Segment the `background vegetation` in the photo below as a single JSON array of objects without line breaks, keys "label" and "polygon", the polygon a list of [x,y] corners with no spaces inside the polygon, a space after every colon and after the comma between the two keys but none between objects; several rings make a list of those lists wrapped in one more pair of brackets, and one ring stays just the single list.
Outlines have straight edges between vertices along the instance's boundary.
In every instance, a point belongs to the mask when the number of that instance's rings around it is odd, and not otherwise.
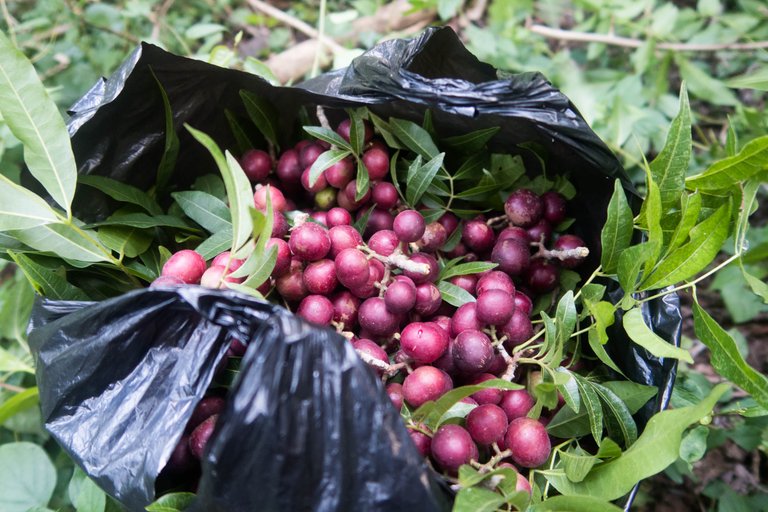
[{"label": "background vegetation", "polygon": [[[304,2],[245,0],[199,0],[175,1],[123,0],[112,2],[62,0],[0,1],[3,30],[32,60],[63,112],[102,76],[108,76],[141,41],[153,42],[173,52],[256,73],[278,81],[292,81],[345,63],[383,38],[411,36],[430,24],[452,25],[478,57],[507,72],[540,71],[567,94],[597,132],[619,156],[630,173],[641,182],[643,158],[650,160],[663,145],[670,121],[677,111],[680,85],[685,80],[691,100],[695,149],[692,173],[727,155],[729,149],[768,133],[765,104],[768,87],[768,8],[762,0],[717,1],[605,0],[474,0],[395,0],[315,0]],[[768,491],[764,484],[768,470],[768,412],[756,406],[749,396],[734,387],[709,422],[688,432],[678,461],[663,474],[645,483],[635,505],[638,510],[768,510]],[[24,279],[6,264],[0,271],[0,495],[17,491],[7,486],[21,473],[37,475],[41,482],[32,492],[51,493],[49,509],[102,510],[111,503],[81,475],[42,430],[35,400],[33,370],[23,334],[34,294]],[[768,372],[767,304],[751,291],[737,264],[725,267],[699,291],[699,298],[739,342],[742,353],[759,372]],[[718,379],[709,365],[708,354],[686,323],[684,343],[696,356],[694,365],[681,364],[672,406],[691,403],[706,395]],[[760,281],[768,275],[768,229],[765,208],[753,214],[745,268]],[[22,159],[21,146],[0,119],[0,173],[17,177]],[[15,440],[31,441],[23,453],[4,451],[2,444]],[[316,29],[331,39],[319,45]],[[758,193],[758,203],[765,203],[766,185]]]}]

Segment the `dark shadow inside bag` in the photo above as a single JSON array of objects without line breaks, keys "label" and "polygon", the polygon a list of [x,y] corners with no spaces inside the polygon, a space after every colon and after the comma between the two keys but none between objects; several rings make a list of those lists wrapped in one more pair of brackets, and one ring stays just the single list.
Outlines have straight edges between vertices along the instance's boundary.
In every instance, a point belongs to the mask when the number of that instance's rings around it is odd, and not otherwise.
[{"label": "dark shadow inside bag", "polygon": [[[232,335],[251,341],[241,371],[205,458],[196,510],[444,510],[450,508],[450,494],[419,457],[382,387],[342,338],[327,330],[311,327],[279,308],[238,294],[190,287],[176,291],[142,290],[99,303],[40,302],[35,309],[30,341],[37,358],[41,400],[46,427],[65,449],[101,486],[132,510],[140,510],[153,499],[155,479],[181,434],[194,406],[210,383]],[[186,190],[197,176],[216,171],[209,154],[182,128],[185,122],[211,135],[224,148],[236,147],[223,110],[246,117],[239,92],[243,88],[268,99],[279,111],[280,133],[286,143],[296,134],[299,109],[324,105],[330,118],[339,120],[344,108],[365,105],[382,118],[392,116],[420,122],[429,108],[436,130],[445,137],[495,125],[502,128],[490,143],[490,150],[522,154],[529,169],[537,169],[536,158],[516,145],[533,141],[545,149],[548,172],[567,173],[579,192],[573,204],[577,219],[573,230],[592,247],[600,247],[600,230],[616,177],[632,192],[618,160],[591,130],[569,100],[535,72],[499,79],[495,70],[472,56],[450,29],[430,29],[417,39],[386,41],[355,60],[349,68],[326,74],[295,87],[275,87],[252,75],[174,56],[148,44],[141,45],[112,77],[96,85],[73,108],[69,127],[80,173],[106,176],[147,189],[154,183],[165,140],[163,106],[155,76],[167,91],[180,141],[180,154],[171,184],[174,190]],[[638,414],[639,426],[667,403],[674,378],[674,361],[660,361],[634,345],[618,327],[612,332],[608,352],[631,379],[660,388],[657,399]],[[680,312],[675,296],[646,303],[645,316],[657,334],[679,345]],[[79,190],[74,209],[84,218],[102,218],[114,208],[109,199],[90,188]],[[590,266],[600,260],[596,250]]]}]

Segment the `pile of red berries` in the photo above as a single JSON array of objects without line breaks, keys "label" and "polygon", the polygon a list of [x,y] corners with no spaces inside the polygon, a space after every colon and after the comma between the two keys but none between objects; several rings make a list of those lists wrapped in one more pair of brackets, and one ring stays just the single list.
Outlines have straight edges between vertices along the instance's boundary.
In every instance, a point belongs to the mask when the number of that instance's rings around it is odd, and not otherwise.
[{"label": "pile of red berries", "polygon": [[[258,290],[269,299],[288,306],[294,312],[312,323],[333,328],[343,335],[383,379],[392,402],[399,411],[405,403],[411,410],[437,399],[456,386],[515,376],[514,352],[535,334],[531,318],[534,299],[558,287],[560,268],[575,268],[589,253],[580,237],[553,233],[566,219],[566,199],[555,190],[539,195],[526,188],[511,191],[505,201],[503,215],[462,219],[448,211],[434,222],[427,222],[418,205],[406,205],[390,176],[390,151],[366,122],[364,151],[359,156],[371,182],[363,195],[357,187],[355,158],[349,156],[326,169],[310,184],[310,168],[331,145],[322,141],[303,140],[274,160],[266,151],[250,150],[239,159],[244,172],[255,185],[254,206],[265,211],[268,197],[274,213],[274,226],[267,247],[276,246],[277,258],[270,277]],[[501,467],[533,468],[542,465],[550,457],[551,443],[543,422],[527,417],[535,402],[526,390],[483,389],[462,400],[473,408],[459,424],[447,424],[432,432],[423,425],[408,424],[416,448],[446,474],[455,475],[462,463],[494,461]],[[228,275],[244,263],[225,252],[214,258],[209,266],[195,251],[183,250],[173,254],[152,286],[183,283],[219,287],[243,280]],[[174,456],[181,459],[186,448],[197,458],[215,419],[201,420],[196,410],[194,419],[198,425]],[[349,141],[350,121],[340,123],[335,131]],[[231,355],[242,355],[243,345],[235,341]],[[460,300],[446,296],[446,290],[461,290]],[[525,477],[520,476],[518,489],[531,490]],[[445,272],[462,264],[465,272]],[[198,410],[210,406],[204,399]],[[354,225],[367,218],[365,226]]]}]

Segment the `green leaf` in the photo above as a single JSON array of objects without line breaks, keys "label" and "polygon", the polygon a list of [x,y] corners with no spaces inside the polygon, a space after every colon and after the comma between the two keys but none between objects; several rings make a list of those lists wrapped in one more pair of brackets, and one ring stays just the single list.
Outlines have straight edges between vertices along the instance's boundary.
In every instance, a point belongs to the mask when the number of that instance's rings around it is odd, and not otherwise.
[{"label": "green leaf", "polygon": [[35,292],[28,280],[19,275],[17,279],[9,279],[0,286],[0,338],[18,342],[19,346],[26,347],[26,329],[35,298]]},{"label": "green leaf", "polygon": [[596,499],[609,500],[617,499],[628,493],[636,483],[663,470],[677,459],[683,431],[689,426],[711,413],[713,407],[717,401],[728,388],[729,384],[721,384],[714,389],[707,398],[694,406],[660,412],[653,416],[636,442],[620,456],[612,460],[596,466],[581,483],[570,482],[562,471],[547,471],[543,472],[547,480],[563,495],[589,496]]},{"label": "green leaf", "polygon": [[[445,267],[441,273],[438,280],[446,280],[456,276],[460,276],[481,273],[493,269],[499,265],[495,263],[485,262],[478,262],[461,263],[450,267]],[[456,231],[461,231],[457,229]]]},{"label": "green leaf", "polygon": [[303,126],[302,128],[310,135],[318,139],[326,142],[343,150],[350,152],[352,151],[352,147],[349,142],[348,142],[337,133],[329,128],[313,126]]},{"label": "green leaf", "polygon": [[683,438],[680,447],[680,458],[689,463],[693,463],[698,461],[706,454],[707,446],[707,440],[709,433],[709,427],[700,425],[690,430]]},{"label": "green leaf", "polygon": [[[24,390],[15,394],[0,404],[0,425],[2,425],[9,419],[17,414],[38,406],[39,402],[39,389],[35,386]],[[0,497],[1,502],[3,497]]]},{"label": "green leaf", "polygon": [[566,477],[572,482],[581,482],[591,470],[598,461],[596,457],[579,448],[572,451],[564,451],[559,453],[565,472]]},{"label": "green leaf", "polygon": [[553,496],[548,498],[544,501],[530,506],[527,512],[560,512],[564,511],[573,512],[620,512],[624,510],[604,500],[589,496]]},{"label": "green leaf", "polygon": [[694,330],[698,338],[711,350],[711,364],[719,374],[751,394],[753,399],[762,406],[768,408],[768,378],[748,365],[740,353],[734,339],[705,311],[701,307],[695,300],[692,307],[694,323]]},{"label": "green leaf", "polygon": [[225,116],[230,127],[230,130],[235,138],[239,152],[241,155],[250,149],[255,148],[252,142],[235,115],[230,109],[224,109]]},{"label": "green leaf", "polygon": [[490,379],[479,384],[469,385],[459,387],[447,392],[436,401],[432,401],[425,403],[412,413],[412,418],[414,422],[422,422],[433,431],[438,428],[440,419],[445,417],[446,412],[462,399],[484,389],[492,389],[511,390],[524,389],[521,385],[500,379]]},{"label": "green leaf", "polygon": [[683,82],[680,92],[679,110],[677,115],[672,121],[664,147],[654,160],[650,164],[651,174],[660,191],[662,211],[667,211],[669,207],[677,202],[684,188],[684,182],[690,159],[692,146],[691,131],[691,116],[686,87]]},{"label": "green leaf", "polygon": [[197,230],[179,218],[171,215],[162,215],[152,216],[142,213],[127,213],[117,212],[105,220],[87,225],[86,228],[91,228],[103,226],[110,226],[133,227],[144,229],[149,229],[157,227],[170,227],[189,231],[193,231]]},{"label": "green leaf", "polygon": [[116,226],[104,226],[98,229],[98,237],[102,244],[108,248],[116,252],[129,258],[134,258],[146,251],[153,242],[153,238],[147,231],[135,227],[114,225]]},{"label": "green leaf", "polygon": [[568,290],[561,298],[558,303],[556,311],[555,321],[558,327],[557,332],[557,336],[559,344],[563,344],[569,339],[575,328],[577,320],[577,315],[573,292]]},{"label": "green leaf", "polygon": [[12,182],[0,173],[0,231],[5,231],[30,228],[57,221],[58,217],[43,199],[32,192]]},{"label": "green leaf", "polygon": [[588,332],[588,342],[593,351],[600,361],[618,373],[623,375],[623,373],[613,361],[608,354],[604,346],[608,341],[607,328],[615,322],[615,313],[618,306],[606,301],[601,301],[594,303],[584,298],[584,304],[594,320],[594,325]]},{"label": "green leaf", "polygon": [[575,378],[571,377],[569,372],[566,368],[560,367],[555,370],[568,376],[568,380],[562,383],[557,383],[557,388],[560,392],[566,404],[572,411],[577,413],[581,408],[581,400],[578,387]]},{"label": "green leaf", "polygon": [[232,245],[232,230],[224,230],[215,233],[198,245],[195,249],[205,260],[209,260],[222,252],[231,249]]},{"label": "green leaf", "polygon": [[454,306],[458,307],[469,302],[474,302],[476,301],[475,297],[465,290],[447,281],[440,281],[437,286],[441,294],[442,300]]},{"label": "green leaf", "polygon": [[462,488],[457,494],[452,510],[455,512],[494,512],[506,502],[505,498],[495,492],[478,487],[471,487],[467,488]]},{"label": "green leaf", "polygon": [[163,495],[151,504],[146,507],[147,512],[182,512],[191,506],[196,496],[194,493],[186,492],[176,492]]},{"label": "green leaf", "polygon": [[685,184],[688,189],[713,190],[726,189],[752,177],[768,167],[768,134],[747,143],[738,154],[715,162],[702,173],[687,178]]},{"label": "green leaf", "polygon": [[375,205],[373,205],[358,219],[353,223],[353,227],[362,235],[363,235],[366,229],[370,215],[375,208]]},{"label": "green leaf", "polygon": [[673,345],[669,343],[657,335],[648,327],[643,318],[642,310],[636,306],[623,314],[623,326],[630,339],[647,350],[652,355],[659,358],[669,358],[681,360],[693,365],[693,359],[688,351]]},{"label": "green leaf", "polygon": [[362,118],[356,109],[347,109],[347,112],[351,121],[349,135],[350,139],[349,143],[353,152],[357,155],[361,155],[362,154],[365,141],[365,126]]},{"label": "green leaf", "polygon": [[454,150],[468,154],[473,154],[478,152],[484,148],[487,142],[491,140],[500,130],[500,127],[490,127],[483,129],[477,130],[463,135],[448,137],[442,140],[442,143]]},{"label": "green leaf", "polygon": [[45,297],[57,300],[90,300],[83,291],[66,281],[64,277],[37,263],[29,257],[23,254],[10,252],[8,253],[23,272],[29,281],[38,292]]},{"label": "green leaf", "polygon": [[680,219],[674,231],[666,245],[667,245],[665,257],[672,251],[680,247],[689,236],[698,219],[701,208],[702,196],[697,192],[689,195],[685,193],[681,194],[681,212]]},{"label": "green leaf", "polygon": [[394,149],[402,149],[403,147],[393,134],[389,123],[369,111],[368,114],[370,119],[384,140],[387,146]]},{"label": "green leaf", "polygon": [[623,403],[627,406],[631,414],[635,414],[639,410],[652,398],[658,394],[658,388],[629,381],[606,381],[601,385],[609,389],[620,398]]},{"label": "green leaf", "polygon": [[29,442],[17,442],[0,445],[0,509],[4,512],[25,512],[30,508],[38,506],[43,507],[47,505],[51,498],[56,485],[56,469],[42,447]]},{"label": "green leaf", "polygon": [[197,223],[209,232],[214,233],[224,230],[232,230],[231,216],[230,212],[225,203],[217,198],[205,192],[193,191],[185,191],[170,194],[179,205],[186,215]]},{"label": "green leaf", "polygon": [[309,177],[309,183],[310,187],[315,185],[322,172],[339,162],[351,154],[350,150],[334,150],[332,149],[321,153],[310,168]]},{"label": "green leaf", "polygon": [[192,189],[200,192],[204,192],[215,197],[223,202],[226,200],[226,188],[222,178],[221,178],[220,174],[207,174],[197,178],[193,184]]},{"label": "green leaf", "polygon": [[481,173],[488,163],[488,156],[484,153],[479,153],[468,156],[459,167],[453,176],[455,181],[466,179],[475,179]]},{"label": "green leaf", "polygon": [[762,281],[755,276],[748,272],[740,261],[740,266],[742,273],[742,275],[754,294],[760,297],[765,304],[768,304],[768,284]]},{"label": "green leaf", "polygon": [[423,158],[428,160],[436,157],[439,153],[438,149],[428,132],[417,124],[410,121],[394,118],[390,118],[389,125],[393,133],[404,146]]},{"label": "green leaf", "polygon": [[356,179],[356,192],[355,201],[360,201],[365,195],[368,191],[370,187],[370,179],[369,175],[368,170],[361,159],[358,159]]},{"label": "green leaf", "polygon": [[592,383],[577,374],[571,372],[571,376],[575,379],[582,399],[582,403],[585,407],[589,420],[590,430],[594,439],[599,445],[602,439],[603,423],[603,415],[602,408],[599,397]]},{"label": "green leaf", "polygon": [[718,253],[729,234],[730,203],[722,206],[706,219],[693,228],[690,233],[690,241],[672,252],[646,277],[641,281],[640,290],[660,288],[688,279],[707,267]]},{"label": "green leaf", "polygon": [[661,245],[657,242],[648,242],[629,247],[620,254],[616,273],[622,288],[627,295],[634,293],[637,288],[637,283],[642,266],[653,257],[657,250],[656,246]]},{"label": "green leaf", "polygon": [[276,122],[280,117],[275,106],[266,99],[258,96],[246,90],[241,90],[240,95],[246,109],[246,111],[252,121],[257,128],[272,145],[279,148],[278,138],[277,137],[278,129]]},{"label": "green leaf", "polygon": [[224,156],[214,141],[207,135],[185,124],[187,128],[196,140],[208,149],[215,161],[224,181],[230,210],[233,229],[231,252],[236,252],[249,238],[252,230],[251,217],[248,209],[253,203],[253,195],[249,181],[236,159],[228,152]]},{"label": "green leaf", "polygon": [[262,285],[270,276],[274,268],[277,257],[277,247],[272,245],[263,255],[249,277],[241,285],[255,289]]},{"label": "green leaf", "polygon": [[62,258],[75,261],[88,263],[103,262],[110,262],[109,251],[96,241],[98,237],[95,232],[74,226],[70,224],[54,223],[11,232],[13,237],[30,247],[39,251],[52,253]]},{"label": "green leaf", "polygon": [[679,68],[681,75],[686,82],[691,93],[699,98],[715,105],[720,105],[731,106],[736,105],[740,102],[729,88],[721,81],[713,77],[698,66],[684,57],[682,53],[674,53],[674,59]]},{"label": "green leaf", "polygon": [[416,172],[412,173],[409,171],[408,179],[406,185],[406,200],[409,205],[417,205],[423,195],[432,182],[435,176],[440,169],[442,165],[445,153],[440,153],[420,167]]},{"label": "green leaf", "polygon": [[725,85],[732,88],[741,88],[754,89],[764,91],[768,91],[768,67],[762,66],[752,73],[752,71],[732,78],[726,81]]},{"label": "green leaf", "polygon": [[68,495],[77,512],[103,512],[106,505],[106,494],[78,467],[76,467],[68,486]]},{"label": "green leaf", "polygon": [[606,222],[601,232],[601,243],[602,251],[601,262],[604,272],[611,273],[616,271],[621,254],[630,246],[633,228],[633,216],[620,181],[616,179],[614,183],[614,191],[608,206]]},{"label": "green leaf", "polygon": [[639,218],[641,223],[645,225],[647,238],[653,251],[644,265],[644,275],[648,275],[651,270],[657,262],[661,252],[664,240],[663,232],[661,224],[662,210],[661,196],[659,188],[650,175],[650,169],[647,167],[647,194],[642,206]]},{"label": "green leaf", "polygon": [[71,204],[76,189],[77,171],[68,133],[64,122],[55,103],[48,95],[33,66],[20,50],[16,48],[4,33],[0,33],[0,113],[5,123],[14,135],[24,145],[24,158],[30,172],[43,186],[57,204],[66,211],[67,218],[71,218]]},{"label": "green leaf", "polygon": [[[178,136],[174,125],[173,112],[166,92],[158,78],[150,68],[150,70],[157,84],[161,94],[164,109],[165,123],[165,140],[163,154],[157,170],[156,186],[158,190],[164,190],[170,181],[177,161],[180,146]],[[161,213],[151,211],[149,213]]]},{"label": "green leaf", "polygon": [[153,199],[145,192],[138,188],[107,177],[92,175],[80,175],[78,178],[78,183],[92,187],[104,193],[110,197],[118,201],[139,206],[152,215],[161,215],[163,211],[154,199]]},{"label": "green leaf", "polygon": [[[624,446],[629,446],[633,444],[637,438],[637,427],[630,411],[620,398],[609,389],[597,383],[592,383],[593,386],[604,406],[604,413],[608,412],[611,414],[605,414],[607,420],[610,416],[616,421],[605,421],[608,428],[610,437],[617,439],[619,434],[623,438]],[[612,431],[617,429],[616,436]]]}]

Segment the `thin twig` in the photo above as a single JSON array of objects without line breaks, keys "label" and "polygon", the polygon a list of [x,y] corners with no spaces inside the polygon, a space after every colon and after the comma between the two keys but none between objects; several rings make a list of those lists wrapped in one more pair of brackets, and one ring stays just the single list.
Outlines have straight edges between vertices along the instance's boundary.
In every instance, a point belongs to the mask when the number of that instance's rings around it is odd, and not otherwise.
[{"label": "thin twig", "polygon": [[[590,43],[594,42],[610,45],[631,48],[638,48],[646,44],[646,40],[625,37],[608,34],[599,34],[558,29],[538,24],[531,24],[526,27],[532,32],[548,38],[558,40]],[[768,49],[768,41],[754,41],[756,42],[738,43],[670,43],[660,42],[655,44],[655,48],[659,50],[709,52],[722,51],[751,51],[763,49]]]},{"label": "thin twig", "polygon": [[2,13],[7,25],[8,34],[14,46],[18,48],[18,43],[16,37],[16,33],[15,28],[17,21],[12,17],[10,13],[7,5],[6,0],[0,0],[0,6],[2,9]]},{"label": "thin twig", "polygon": [[5,389],[12,392],[19,393],[26,391],[27,388],[25,388],[17,386],[0,381],[0,388]]},{"label": "thin twig", "polygon": [[153,28],[150,36],[151,40],[155,41],[159,39],[162,22],[175,0],[165,0],[154,15],[151,18]]},{"label": "thin twig", "polygon": [[299,31],[313,39],[317,39],[332,50],[334,52],[343,52],[345,48],[332,39],[320,34],[317,30],[304,22],[265,2],[260,0],[247,0],[248,4],[254,9],[260,11],[269,16]]}]

